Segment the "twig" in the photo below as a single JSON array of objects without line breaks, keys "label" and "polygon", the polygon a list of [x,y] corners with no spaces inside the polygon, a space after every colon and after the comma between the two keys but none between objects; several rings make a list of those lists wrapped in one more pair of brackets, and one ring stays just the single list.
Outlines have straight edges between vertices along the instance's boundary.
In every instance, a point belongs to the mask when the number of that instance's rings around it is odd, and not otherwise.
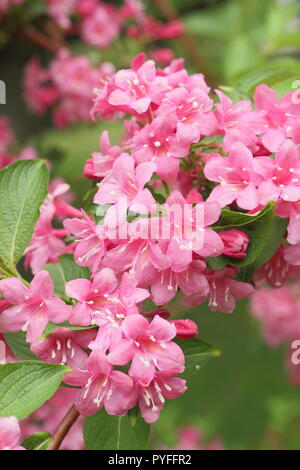
[{"label": "twig", "polygon": [[59,450],[59,448],[63,440],[72,426],[75,422],[79,416],[79,413],[73,404],[72,406],[62,420],[55,431],[52,437],[52,441],[48,447],[47,450]]},{"label": "twig", "polygon": [[52,53],[56,54],[63,46],[63,45],[53,38],[48,38],[48,37],[31,26],[25,26],[20,30],[23,35],[24,35],[30,40],[38,45],[44,49],[45,49]]},{"label": "twig", "polygon": [[[207,68],[205,60],[200,52],[199,47],[197,43],[192,35],[185,31],[184,31],[182,35],[178,38],[190,59],[191,62],[197,71],[202,72],[211,86],[215,87],[216,83],[215,79],[210,73]],[[153,0],[157,7],[168,21],[180,20],[180,17],[172,4],[169,0]]]}]

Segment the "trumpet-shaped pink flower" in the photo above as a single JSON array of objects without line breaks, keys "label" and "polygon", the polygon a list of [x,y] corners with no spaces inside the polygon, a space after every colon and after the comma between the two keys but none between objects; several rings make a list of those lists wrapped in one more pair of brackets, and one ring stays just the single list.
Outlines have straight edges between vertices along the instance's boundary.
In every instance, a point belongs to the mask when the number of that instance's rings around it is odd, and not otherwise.
[{"label": "trumpet-shaped pink flower", "polygon": [[254,160],[250,151],[242,144],[237,142],[233,145],[228,157],[212,156],[205,165],[204,172],[206,177],[210,180],[219,183],[212,191],[207,201],[217,201],[223,207],[235,201],[241,208],[250,210],[258,207],[258,197],[256,183],[261,180],[254,170]]},{"label": "trumpet-shaped pink flower", "polygon": [[129,155],[123,151],[121,147],[117,146],[111,146],[109,138],[108,131],[103,131],[100,138],[100,146],[101,152],[94,152],[92,155],[93,159],[88,159],[85,164],[84,171],[85,176],[91,179],[100,180],[109,174],[112,169],[114,163],[117,158],[121,156],[124,157]]},{"label": "trumpet-shaped pink flower", "polygon": [[75,405],[82,416],[89,416],[95,413],[99,409],[104,407],[108,414],[120,416],[125,415],[130,408],[135,404],[136,397],[133,393],[134,386],[133,381],[129,376],[122,372],[113,369],[113,366],[108,362],[105,354],[100,350],[94,350],[90,355],[87,361],[87,370],[78,371],[77,376],[73,381],[73,385],[82,385],[83,387],[81,391],[78,395],[75,401]]},{"label": "trumpet-shaped pink flower", "polygon": [[237,281],[234,278],[239,270],[234,267],[227,267],[217,271],[213,270],[207,274],[207,279],[209,283],[209,291],[207,296],[199,295],[194,295],[186,296],[184,300],[187,306],[195,306],[200,304],[207,300],[210,308],[214,311],[218,311],[226,313],[232,313],[235,308],[237,299],[241,299],[253,293],[254,289],[252,285],[248,283]]},{"label": "trumpet-shaped pink flower", "polygon": [[18,444],[21,439],[21,432],[19,423],[16,417],[12,416],[10,417],[0,417],[0,450],[24,450],[26,449]]},{"label": "trumpet-shaped pink flower", "polygon": [[165,403],[165,399],[171,399],[176,398],[182,394],[187,390],[186,381],[177,377],[173,377],[173,373],[169,371],[158,371],[155,375],[150,383],[145,387],[140,387],[139,392],[140,396],[139,401],[139,406],[142,416],[147,423],[153,423],[158,419],[161,411]]},{"label": "trumpet-shaped pink flower", "polygon": [[175,181],[179,168],[179,163],[178,158],[183,157],[189,153],[190,143],[178,139],[174,133],[178,120],[167,114],[156,118],[152,123],[147,125],[137,132],[135,134],[132,139],[133,152],[133,156],[138,163],[145,162],[155,162],[157,166],[157,174],[163,179],[167,181]]},{"label": "trumpet-shaped pink flower", "polygon": [[145,184],[149,182],[156,167],[154,163],[144,163],[139,165],[135,168],[135,163],[133,157],[129,156],[120,156],[113,165],[112,171],[101,184],[94,198],[95,204],[115,204],[122,198],[126,198],[129,209],[134,212],[143,213],[152,212],[156,206],[156,202],[148,189],[144,189]]},{"label": "trumpet-shaped pink flower", "polygon": [[103,231],[101,226],[97,226],[89,216],[82,210],[83,220],[77,218],[64,220],[64,227],[76,237],[75,241],[76,245],[74,254],[76,263],[81,266],[87,266],[91,269],[92,273],[96,272],[105,253],[106,248],[103,236]]},{"label": "trumpet-shaped pink flower", "polygon": [[[93,329],[84,331],[73,331],[67,328],[58,328],[52,332],[51,335],[44,339],[33,343],[30,348],[32,352],[46,362],[68,365],[73,369],[84,369],[85,367],[88,356],[85,351],[88,347],[89,343],[93,340],[97,332]],[[72,375],[72,371],[64,377],[64,381],[68,383],[68,376]]]},{"label": "trumpet-shaped pink flower", "polygon": [[56,323],[61,323],[69,319],[71,307],[67,305],[59,298],[53,296],[54,288],[52,280],[49,273],[45,270],[38,273],[31,282],[30,287],[25,286],[20,279],[10,278],[0,280],[0,291],[4,298],[13,306],[3,311],[0,315],[0,330],[4,332],[14,332],[22,330],[27,332],[27,341],[32,343],[38,339],[49,321]]},{"label": "trumpet-shaped pink flower", "polygon": [[193,260],[186,270],[179,272],[175,272],[169,269],[158,272],[154,280],[151,285],[151,297],[156,305],[163,305],[169,303],[175,296],[179,287],[185,295],[201,295],[205,297],[209,291],[209,285],[205,274],[206,264],[200,260]]},{"label": "trumpet-shaped pink flower", "polygon": [[123,322],[122,327],[124,338],[119,344],[114,344],[108,356],[108,361],[116,365],[123,365],[132,360],[128,374],[143,386],[148,386],[153,379],[156,368],[159,370],[171,370],[175,373],[181,373],[184,369],[184,356],[182,350],[175,343],[171,341],[176,335],[176,327],[157,315],[150,324],[146,318],[141,315],[128,315]]},{"label": "trumpet-shaped pink flower", "polygon": [[273,159],[269,157],[256,157],[253,164],[256,173],[260,175],[263,180],[260,184],[258,190],[258,196],[260,204],[265,204],[270,201],[276,201],[279,199],[286,201],[298,201],[300,198],[300,152],[298,147],[291,141],[287,141],[283,143]]},{"label": "trumpet-shaped pink flower", "polygon": [[299,120],[300,110],[300,103],[293,103],[293,92],[287,93],[280,101],[278,98],[275,91],[263,83],[257,87],[255,92],[254,99],[256,107],[261,112],[265,122],[265,127],[262,138],[263,145],[271,152],[277,152],[287,137],[290,137],[293,130],[296,126]]},{"label": "trumpet-shaped pink flower", "polygon": [[200,88],[196,88],[190,91],[182,87],[180,88],[176,88],[169,92],[164,99],[159,112],[166,115],[169,115],[176,120],[176,135],[179,142],[186,142],[190,144],[199,141],[202,135],[211,135],[216,129],[216,119],[212,111],[212,107],[213,103],[207,92]]}]

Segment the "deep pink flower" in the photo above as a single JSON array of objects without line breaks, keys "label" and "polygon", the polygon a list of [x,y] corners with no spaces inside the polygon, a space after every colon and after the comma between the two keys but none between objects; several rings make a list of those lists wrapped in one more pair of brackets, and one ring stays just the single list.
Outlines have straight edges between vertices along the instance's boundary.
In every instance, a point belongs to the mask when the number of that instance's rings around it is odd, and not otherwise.
[{"label": "deep pink flower", "polygon": [[69,319],[71,307],[67,305],[59,298],[53,296],[54,288],[52,280],[48,271],[43,270],[38,273],[31,282],[30,287],[25,287],[20,279],[10,278],[0,280],[0,291],[6,300],[13,306],[3,311],[0,315],[0,330],[4,332],[14,332],[22,330],[27,332],[27,341],[32,343],[38,339],[49,321],[59,324]]},{"label": "deep pink flower", "polygon": [[16,417],[10,416],[12,417],[0,417],[0,450],[25,450],[24,447],[18,445],[18,443],[21,439],[20,433],[21,435],[20,427],[19,423]]}]

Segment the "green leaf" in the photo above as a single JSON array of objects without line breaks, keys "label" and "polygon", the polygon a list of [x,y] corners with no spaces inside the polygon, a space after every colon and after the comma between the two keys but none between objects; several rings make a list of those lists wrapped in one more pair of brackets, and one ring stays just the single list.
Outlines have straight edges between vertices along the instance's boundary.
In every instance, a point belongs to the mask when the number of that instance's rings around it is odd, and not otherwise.
[{"label": "green leaf", "polygon": [[24,440],[21,444],[21,446],[25,447],[25,449],[30,450],[42,450],[43,447],[51,441],[51,434],[48,432],[38,432],[31,435]]},{"label": "green leaf", "polygon": [[246,258],[240,259],[236,259],[224,255],[214,258],[208,258],[207,262],[210,267],[214,269],[221,269],[228,265],[234,265],[243,268],[237,277],[241,280],[249,282],[257,269],[274,254],[278,247],[281,243],[287,227],[287,220],[275,216],[274,211],[275,206],[272,201],[264,209],[257,213],[252,215],[227,210],[223,210],[216,229],[240,229],[249,236],[250,240]]},{"label": "green leaf", "polygon": [[65,296],[65,283],[71,280],[79,278],[89,278],[89,269],[85,267],[81,267],[76,264],[74,260],[73,255],[67,254],[60,257],[59,262],[55,263],[50,263],[46,265],[44,269],[46,269],[50,274],[54,284],[55,290],[55,294],[59,296]]},{"label": "green leaf", "polygon": [[42,334],[40,338],[41,340],[46,338],[51,335],[51,333],[57,329],[58,328],[66,328],[73,331],[79,331],[93,329],[97,328],[98,327],[94,325],[88,326],[79,326],[71,325],[67,322],[64,322],[60,324],[56,324],[51,322],[49,322]]},{"label": "green leaf", "polygon": [[53,395],[59,386],[65,373],[72,370],[68,367],[61,365],[40,362],[28,361],[23,362],[9,363],[0,366],[0,416],[4,417],[11,416],[15,416],[20,419],[23,419],[38,408]]},{"label": "green leaf", "polygon": [[180,346],[184,353],[185,357],[185,370],[181,377],[186,378],[186,379],[194,375],[200,371],[207,363],[210,359],[218,357],[221,355],[221,351],[204,342],[197,338],[193,338],[189,340],[182,340],[176,339],[176,343]]},{"label": "green leaf", "polygon": [[83,427],[85,445],[87,450],[142,450],[146,448],[150,430],[150,426],[144,421],[140,415],[134,416],[130,414],[121,417],[108,415],[104,409],[103,409],[84,420],[84,429]]},{"label": "green leaf", "polygon": [[48,169],[42,160],[23,160],[12,164],[0,171],[0,257],[2,260],[3,267],[9,269],[13,274],[15,271],[15,265],[23,254],[25,249],[31,238],[35,224],[39,216],[39,209],[47,194],[48,176]]},{"label": "green leaf", "polygon": [[30,349],[30,344],[26,342],[26,333],[20,332],[16,332],[14,333],[7,333],[4,335],[5,339],[12,351],[16,356],[18,359],[23,360],[31,360],[39,361],[40,359],[33,354]]},{"label": "green leaf", "polygon": [[240,91],[250,94],[252,94],[256,87],[262,83],[266,84],[273,87],[278,83],[291,78],[292,74],[297,75],[297,71],[292,69],[291,67],[283,67],[272,65],[261,67],[255,69],[241,77],[235,84],[235,88]]}]

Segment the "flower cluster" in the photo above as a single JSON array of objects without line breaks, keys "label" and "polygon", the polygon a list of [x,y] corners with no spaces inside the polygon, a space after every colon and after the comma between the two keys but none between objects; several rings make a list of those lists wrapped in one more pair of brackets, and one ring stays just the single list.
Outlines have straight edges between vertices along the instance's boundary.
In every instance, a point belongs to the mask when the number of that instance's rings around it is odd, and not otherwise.
[{"label": "flower cluster", "polygon": [[90,122],[90,111],[92,95],[93,90],[100,81],[113,73],[114,69],[113,65],[109,63],[104,63],[97,67],[93,67],[88,58],[84,55],[72,57],[67,49],[61,49],[50,63],[46,69],[42,67],[37,57],[33,57],[25,66],[23,85],[25,100],[31,109],[40,114],[44,113],[48,108],[53,108],[53,120],[58,127],[65,127],[66,125],[80,121],[86,122]]},{"label": "flower cluster", "polygon": [[[68,365],[73,369],[63,378],[68,385],[81,387],[74,404],[83,416],[90,416],[103,406],[109,414],[121,416],[138,404],[144,419],[149,423],[157,419],[166,399],[179,397],[186,389],[186,381],[177,376],[185,369],[185,356],[174,338],[187,339],[197,336],[197,326],[190,320],[168,320],[167,304],[181,291],[185,305],[196,306],[206,301],[213,311],[234,312],[236,300],[253,294],[255,283],[267,282],[274,287],[280,287],[288,278],[299,277],[300,241],[298,233],[300,194],[299,105],[290,93],[279,100],[265,84],[256,88],[254,105],[246,100],[234,103],[220,91],[213,94],[201,74],[188,74],[182,60],[175,60],[161,70],[141,53],[132,61],[131,68],[112,73],[98,83],[92,113],[94,119],[124,119],[124,136],[121,145],[112,145],[107,131],[101,134],[99,151],[86,161],[84,173],[93,183],[93,198],[84,210],[74,209],[66,198],[69,187],[61,181],[52,182],[32,238],[25,252],[25,265],[35,275],[29,286],[12,277],[0,280],[1,303],[0,332],[24,331],[32,352],[45,361]],[[279,218],[287,219],[287,233],[265,263],[261,262],[248,283],[238,277],[254,243],[252,231],[243,230],[243,224],[231,221],[259,217],[270,203]],[[85,74],[87,63],[62,55],[51,64],[53,87],[68,95],[85,96],[92,86]],[[66,281],[63,299],[56,295],[46,263],[55,262],[64,253],[73,253],[77,265],[89,269],[90,276]],[[61,61],[70,63],[68,80],[60,68]],[[147,298],[157,307],[149,312],[144,303]],[[53,217],[63,223],[63,228],[54,228]],[[290,335],[280,327],[278,335]],[[227,225],[221,220],[232,217]],[[11,139],[4,128],[7,143]],[[53,327],[47,331],[49,321]]]}]

